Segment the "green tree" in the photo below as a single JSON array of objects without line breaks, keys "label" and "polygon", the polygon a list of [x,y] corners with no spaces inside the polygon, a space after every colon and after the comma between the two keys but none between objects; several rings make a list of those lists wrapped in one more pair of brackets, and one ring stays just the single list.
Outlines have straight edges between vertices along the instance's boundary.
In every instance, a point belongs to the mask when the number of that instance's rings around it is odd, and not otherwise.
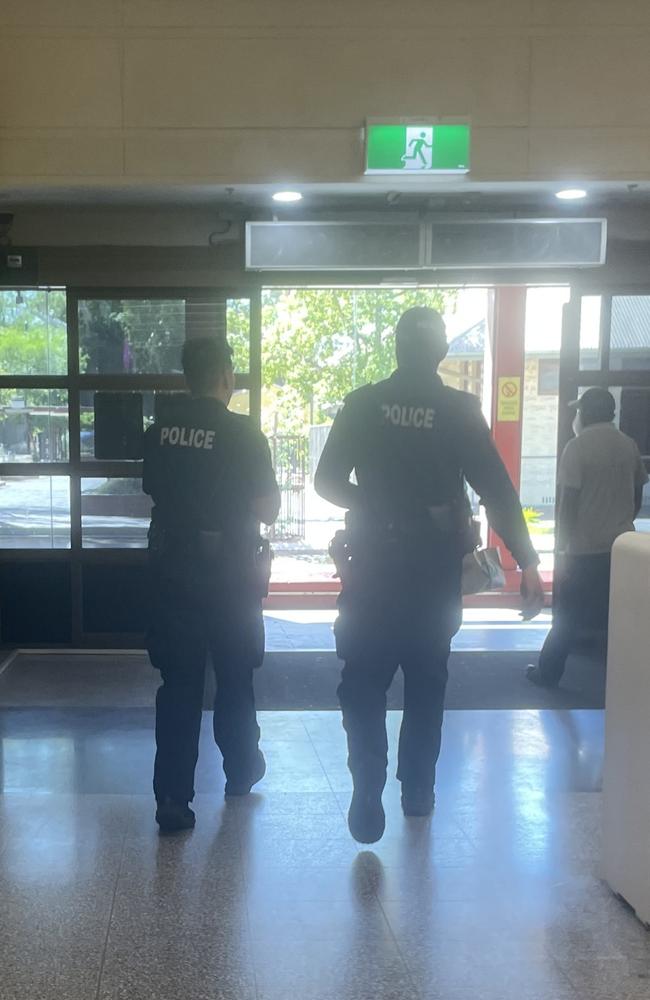
[{"label": "green tree", "polygon": [[8,375],[30,375],[65,374],[67,367],[67,339],[65,293],[61,291],[50,292],[33,290],[26,291],[0,290],[0,373]]},{"label": "green tree", "polygon": [[453,307],[455,294],[446,290],[376,289],[366,290],[344,289],[270,289],[263,294],[263,380],[267,394],[273,395],[281,422],[264,429],[297,432],[305,430],[306,425],[328,421],[348,392],[361,385],[386,378],[395,367],[393,331],[403,310],[416,305],[426,305],[444,312]]},{"label": "green tree", "polygon": [[250,365],[250,300],[246,298],[227,299],[226,316],[226,330],[228,342],[233,350],[233,359],[236,372],[248,373]]},{"label": "green tree", "polygon": [[[181,371],[181,353],[186,334],[192,336],[192,322],[196,322],[206,335],[220,333],[220,303],[200,305],[190,302],[186,308],[197,310],[195,316],[187,320],[185,300],[179,299],[169,300],[152,298],[136,300],[82,300],[79,306],[79,327],[82,371],[93,373],[177,373]],[[248,299],[229,299],[226,308],[226,317],[228,338],[234,351],[235,366],[238,371],[247,372],[249,364],[250,309]],[[214,311],[211,325],[211,307]]]},{"label": "green tree", "polygon": [[[65,374],[67,366],[66,296],[64,291],[20,290],[2,290],[0,294],[0,372],[5,375],[54,375]],[[6,457],[27,455],[38,452],[42,457],[56,460],[67,457],[67,391],[54,389],[5,389],[0,391],[0,449]]]},{"label": "green tree", "polygon": [[96,299],[79,301],[79,334],[82,371],[90,373],[167,373],[180,371],[181,351],[185,335],[185,303],[181,300],[121,300]]}]

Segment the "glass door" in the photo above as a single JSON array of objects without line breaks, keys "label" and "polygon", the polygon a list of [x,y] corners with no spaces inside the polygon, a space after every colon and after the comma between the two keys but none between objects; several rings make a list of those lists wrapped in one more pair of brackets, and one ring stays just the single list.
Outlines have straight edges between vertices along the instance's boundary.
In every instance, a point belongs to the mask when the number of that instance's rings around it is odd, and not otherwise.
[{"label": "glass door", "polygon": [[[102,636],[139,634],[145,626],[145,556],[151,501],[141,490],[142,463],[137,441],[172,395],[185,391],[181,360],[183,344],[191,338],[227,336],[235,354],[236,388],[230,407],[241,414],[251,414],[255,380],[251,373],[251,317],[254,311],[250,294],[218,290],[152,291],[71,291],[73,368],[79,365],[71,387],[72,525],[72,554],[80,560],[78,569],[73,565],[79,633],[87,640],[102,641]],[[96,427],[102,406],[109,407],[109,424],[116,429],[109,442],[99,440]],[[133,421],[133,449],[123,448]],[[124,434],[116,430],[125,414]],[[123,600],[115,600],[115,594],[125,595]]]},{"label": "glass door", "polygon": [[[141,490],[143,433],[170,395],[184,390],[180,353],[186,338],[227,335],[233,347],[237,379],[232,408],[260,420],[259,292],[219,289],[0,289],[0,564],[0,600],[3,606],[2,641],[23,645],[36,642],[105,645],[133,644],[146,628],[146,548],[151,500]],[[46,591],[48,613],[34,611],[34,596]],[[256,322],[257,338],[250,333]]]},{"label": "glass door", "polygon": [[554,560],[557,445],[558,435],[558,410],[563,309],[570,297],[569,286],[540,286],[527,288],[526,295],[524,376],[520,497],[533,543],[539,557],[541,572],[552,573]]},{"label": "glass door", "polygon": [[[601,294],[582,294],[575,291],[565,309],[560,379],[558,455],[572,436],[571,428],[573,415],[566,405],[590,386],[602,386],[610,390],[616,399],[616,422],[620,429],[635,440],[650,470],[650,295],[635,291],[620,290]],[[650,531],[650,489],[646,485],[643,506],[636,524],[638,530]]]}]

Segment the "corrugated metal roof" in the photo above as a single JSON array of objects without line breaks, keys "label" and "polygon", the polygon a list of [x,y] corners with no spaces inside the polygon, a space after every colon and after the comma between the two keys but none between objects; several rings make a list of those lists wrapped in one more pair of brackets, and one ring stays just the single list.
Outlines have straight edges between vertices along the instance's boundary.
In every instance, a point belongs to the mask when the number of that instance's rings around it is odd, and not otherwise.
[{"label": "corrugated metal roof", "polygon": [[650,296],[633,295],[635,296],[614,296],[612,300],[611,323],[611,351],[647,351],[650,355]]},{"label": "corrugated metal roof", "polygon": [[451,341],[449,347],[448,357],[483,357],[485,346],[485,341],[486,327],[485,320],[480,320]]},{"label": "corrugated metal roof", "polygon": [[[611,350],[615,352],[647,352],[650,360],[650,296],[614,296],[612,302],[611,327]],[[482,357],[485,348],[486,325],[485,320],[480,320],[456,337],[450,342],[449,357]],[[559,356],[559,352],[540,350],[528,350],[529,355],[554,355]]]}]

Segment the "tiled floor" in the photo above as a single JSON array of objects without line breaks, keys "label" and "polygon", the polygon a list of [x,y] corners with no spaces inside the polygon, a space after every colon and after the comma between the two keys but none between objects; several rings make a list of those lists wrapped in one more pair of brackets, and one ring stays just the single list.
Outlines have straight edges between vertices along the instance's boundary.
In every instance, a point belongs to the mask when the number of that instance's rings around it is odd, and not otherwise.
[{"label": "tiled floor", "polygon": [[[388,818],[386,836],[372,851],[360,849],[350,838],[344,821],[349,791],[343,736],[337,713],[269,713],[260,717],[269,775],[250,799],[224,804],[220,766],[205,717],[197,785],[197,830],[175,839],[156,834],[149,788],[152,757],[152,714],[144,710],[6,710],[0,714],[0,961],[0,1000],[363,1000],[639,1000],[650,997],[649,935],[598,879],[603,719],[600,712],[448,712],[435,819],[406,821],[400,814],[397,783],[391,778],[385,796]],[[393,748],[399,718],[389,716]]]}]

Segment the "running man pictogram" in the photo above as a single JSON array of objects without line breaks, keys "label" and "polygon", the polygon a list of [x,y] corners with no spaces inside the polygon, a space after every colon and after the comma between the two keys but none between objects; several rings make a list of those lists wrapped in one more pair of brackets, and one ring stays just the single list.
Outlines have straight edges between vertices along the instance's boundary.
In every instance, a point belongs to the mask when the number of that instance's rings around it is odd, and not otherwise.
[{"label": "running man pictogram", "polygon": [[416,136],[409,140],[409,134],[411,130],[407,130],[407,150],[401,158],[404,164],[411,163],[415,164],[420,161],[416,169],[430,169],[431,163],[431,158],[425,151],[433,150],[433,142],[427,142],[427,131],[422,131]]}]

